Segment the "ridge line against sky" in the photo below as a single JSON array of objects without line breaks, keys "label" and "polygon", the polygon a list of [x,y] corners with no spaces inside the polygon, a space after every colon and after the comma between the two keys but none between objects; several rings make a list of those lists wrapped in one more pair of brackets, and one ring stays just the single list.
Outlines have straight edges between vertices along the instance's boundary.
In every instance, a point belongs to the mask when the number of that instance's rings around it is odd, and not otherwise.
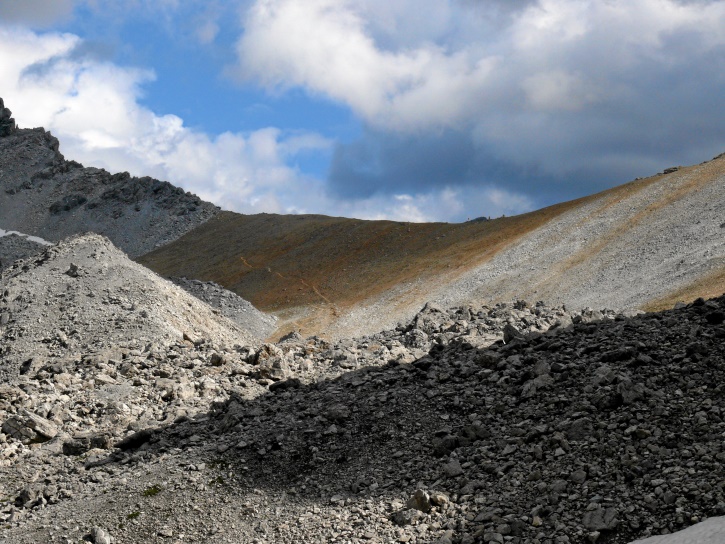
[{"label": "ridge line against sky", "polygon": [[318,213],[373,219],[462,221],[472,217],[509,215],[593,193],[673,165],[699,163],[725,150],[725,0],[233,0],[23,0],[0,2],[0,93],[21,127],[43,126],[59,137],[63,154],[86,165],[165,179],[223,207],[237,212]]}]

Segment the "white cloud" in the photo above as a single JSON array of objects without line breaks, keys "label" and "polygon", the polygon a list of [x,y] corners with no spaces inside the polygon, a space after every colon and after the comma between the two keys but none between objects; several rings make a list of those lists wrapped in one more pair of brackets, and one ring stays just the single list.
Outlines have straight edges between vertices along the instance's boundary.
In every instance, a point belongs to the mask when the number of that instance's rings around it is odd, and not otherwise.
[{"label": "white cloud", "polygon": [[182,119],[174,115],[158,115],[138,103],[145,84],[155,78],[151,71],[123,67],[95,60],[79,60],[71,53],[83,42],[75,35],[25,31],[0,27],[0,77],[5,83],[3,96],[21,127],[43,126],[59,138],[63,155],[91,166],[103,167],[112,172],[129,171],[135,175],[149,175],[175,183],[225,208],[246,213],[270,212],[283,213],[322,213],[373,219],[394,219],[404,221],[443,221],[466,213],[466,209],[485,210],[480,214],[493,215],[528,209],[531,203],[514,196],[501,199],[499,193],[487,189],[468,193],[448,188],[428,192],[394,195],[378,194],[362,199],[343,199],[331,197],[327,192],[323,181],[306,176],[289,165],[301,154],[328,150],[333,142],[315,133],[267,128],[243,134],[227,132],[214,137],[185,127]]},{"label": "white cloud", "polygon": [[[81,43],[78,37],[68,34],[37,34],[31,31],[0,27],[0,77],[4,84],[3,97],[21,127],[44,126],[61,140],[61,151],[68,157],[88,165],[103,167],[113,172],[126,170],[135,175],[150,175],[171,181],[228,209],[251,211],[284,211],[297,205],[307,186],[314,183],[285,163],[297,154],[328,148],[332,144],[320,135],[296,132],[288,134],[272,127],[247,133],[228,133],[212,136],[185,127],[181,118],[174,115],[158,115],[138,103],[143,85],[155,77],[151,71],[121,67],[105,62],[75,59],[71,52]],[[254,202],[267,202],[269,207],[260,209]]]},{"label": "white cloud", "polygon": [[[246,15],[244,32],[237,44],[238,76],[275,89],[298,87],[346,105],[376,131],[420,133],[450,129],[469,132],[481,152],[505,163],[538,172],[545,178],[567,180],[607,156],[612,183],[626,181],[613,176],[648,174],[650,165],[669,160],[676,149],[678,162],[705,160],[722,144],[725,133],[710,112],[713,104],[722,104],[722,78],[710,75],[722,69],[725,44],[725,1],[691,2],[676,0],[543,0],[514,3],[520,7],[506,10],[501,2],[344,0],[257,0]],[[719,139],[701,138],[693,128],[693,119],[704,120],[700,134],[720,133]],[[428,24],[412,24],[430,13],[436,14]],[[530,188],[535,192],[545,192],[546,187]]]},{"label": "white cloud", "polygon": [[[432,122],[443,125],[460,120],[464,109],[471,106],[476,90],[489,75],[496,62],[495,58],[471,58],[465,50],[449,55],[438,45],[428,42],[415,49],[393,52],[380,49],[367,31],[364,15],[371,16],[371,10],[363,11],[359,6],[371,8],[376,6],[344,0],[259,0],[248,13],[243,36],[238,44],[241,76],[257,80],[270,87],[300,86],[346,104],[367,120],[388,127],[416,128]],[[406,3],[410,11],[414,4]]]},{"label": "white cloud", "polygon": [[[348,106],[375,135],[452,135],[470,144],[467,152],[449,154],[452,160],[466,159],[474,171],[464,171],[469,189],[456,188],[457,181],[443,175],[418,184],[415,169],[400,188],[395,184],[403,169],[375,174],[363,192],[340,191],[331,197],[325,182],[303,175],[295,166],[300,155],[328,150],[333,143],[317,134],[270,128],[252,132],[211,135],[186,127],[179,116],[155,114],[139,102],[146,84],[155,77],[152,71],[117,66],[73,54],[84,43],[75,35],[11,30],[0,22],[0,71],[4,97],[22,126],[44,126],[60,137],[64,154],[82,162],[167,179],[231,209],[242,211],[300,211],[371,217],[430,219],[516,213],[534,205],[525,195],[543,194],[549,187],[535,187],[529,177],[571,184],[580,173],[648,173],[678,148],[683,150],[671,163],[693,161],[721,146],[725,133],[715,113],[722,104],[725,39],[725,0],[698,2],[667,0],[487,0],[239,0],[245,6],[244,31],[236,45],[236,75],[275,90],[299,88]],[[224,3],[131,0],[135,15],[152,19],[203,43],[222,41],[216,34],[233,8]],[[111,18],[128,7],[118,0],[79,0]],[[195,36],[180,20],[192,19]],[[382,140],[375,149],[386,151]],[[612,176],[610,184],[624,179]]]},{"label": "white cloud", "polygon": [[[401,130],[455,126],[474,118],[482,118],[501,106],[517,108],[511,101],[517,96],[528,97],[527,107],[542,112],[577,109],[599,98],[595,89],[622,69],[643,59],[669,55],[666,38],[674,32],[691,32],[699,36],[701,51],[725,43],[725,1],[683,4],[672,0],[543,0],[529,5],[512,18],[506,31],[492,32],[489,20],[451,0],[431,2],[364,0],[257,0],[246,16],[244,33],[237,45],[239,61],[238,74],[271,87],[302,87],[348,105],[368,122],[381,128]],[[461,31],[470,39],[460,44],[454,36]],[[474,39],[472,28],[480,30]]]}]

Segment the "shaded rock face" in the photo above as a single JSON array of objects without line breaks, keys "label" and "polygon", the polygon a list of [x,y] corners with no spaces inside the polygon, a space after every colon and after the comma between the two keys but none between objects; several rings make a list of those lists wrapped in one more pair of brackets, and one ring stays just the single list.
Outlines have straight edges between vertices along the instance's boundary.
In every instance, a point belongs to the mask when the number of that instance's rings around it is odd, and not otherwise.
[{"label": "shaded rock face", "polygon": [[115,174],[96,168],[86,168],[74,161],[67,161],[59,151],[59,141],[43,129],[16,129],[14,121],[0,99],[0,163],[4,166],[0,171],[0,229],[14,230],[41,237],[50,241],[57,241],[72,235],[92,231],[109,237],[114,244],[133,258],[175,239],[211,218],[219,211],[217,207],[169,183],[148,177],[134,177],[126,172]]},{"label": "shaded rock face", "polygon": [[11,234],[6,236],[0,236],[0,272],[11,265],[14,261],[27,258],[40,252],[47,247],[17,234]]},{"label": "shaded rock face", "polygon": [[8,136],[16,131],[17,129],[15,121],[12,117],[12,111],[5,107],[4,102],[2,98],[0,98],[0,137]]}]

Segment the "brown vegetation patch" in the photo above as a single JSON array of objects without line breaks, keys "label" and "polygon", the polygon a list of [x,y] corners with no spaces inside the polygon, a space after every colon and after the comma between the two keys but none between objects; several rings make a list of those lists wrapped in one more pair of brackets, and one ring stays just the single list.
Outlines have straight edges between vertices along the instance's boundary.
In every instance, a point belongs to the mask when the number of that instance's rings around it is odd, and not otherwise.
[{"label": "brown vegetation patch", "polygon": [[700,297],[707,299],[717,297],[725,294],[725,261],[720,266],[720,267],[702,276],[691,283],[680,288],[661,298],[655,300],[646,305],[643,309],[646,311],[656,312],[671,309],[678,302],[682,302],[689,303]]},{"label": "brown vegetation patch", "polygon": [[420,285],[420,296],[424,299],[427,282],[449,282],[470,268],[490,258],[502,249],[575,205],[574,201],[519,216],[458,224],[436,223],[421,224],[387,221],[370,221],[309,215],[285,216],[263,214],[246,216],[225,211],[178,240],[137,259],[143,264],[164,276],[176,275],[217,282],[247,299],[260,309],[280,316],[314,314],[317,318],[297,324],[311,332],[319,332],[321,326],[336,318],[347,309],[405,283]]}]

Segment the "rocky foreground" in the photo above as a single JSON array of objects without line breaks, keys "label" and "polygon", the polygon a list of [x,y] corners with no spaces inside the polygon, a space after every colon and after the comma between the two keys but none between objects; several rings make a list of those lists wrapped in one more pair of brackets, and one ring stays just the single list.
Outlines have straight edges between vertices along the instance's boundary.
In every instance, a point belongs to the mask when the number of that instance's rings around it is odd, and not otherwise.
[{"label": "rocky foreground", "polygon": [[[429,304],[409,323],[375,335],[333,343],[292,334],[275,345],[226,340],[212,331],[164,341],[138,341],[134,327],[111,342],[92,344],[54,335],[23,346],[27,358],[10,357],[8,330],[21,339],[33,327],[20,328],[10,320],[52,301],[50,295],[29,301],[23,291],[5,288],[11,273],[16,287],[23,284],[22,266],[3,275],[4,307],[0,330],[4,335],[0,392],[0,542],[165,542],[271,542],[620,543],[677,530],[725,512],[724,471],[725,298],[696,302],[664,313],[624,316],[608,311],[573,312],[536,303],[441,309]],[[140,311],[148,291],[129,291],[116,310],[127,316]],[[68,286],[78,279],[70,266],[49,266]]]}]

